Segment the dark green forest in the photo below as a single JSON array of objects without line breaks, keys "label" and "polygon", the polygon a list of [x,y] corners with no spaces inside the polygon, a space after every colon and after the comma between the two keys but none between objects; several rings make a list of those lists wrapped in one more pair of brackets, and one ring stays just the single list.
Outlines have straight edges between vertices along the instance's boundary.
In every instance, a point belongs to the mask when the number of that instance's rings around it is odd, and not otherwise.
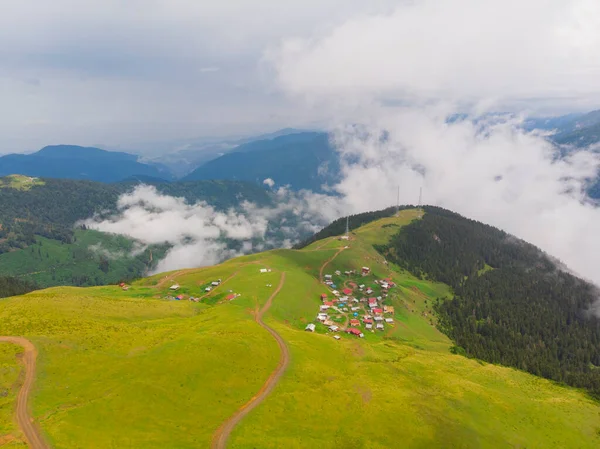
[{"label": "dark green forest", "polygon": [[445,283],[453,288],[454,298],[439,298],[435,306],[441,329],[457,344],[457,351],[478,359],[518,368],[533,374],[573,386],[585,388],[595,396],[600,398],[600,320],[590,312],[599,295],[594,286],[562,270],[545,254],[535,247],[493,227],[465,218],[457,214],[435,207],[423,207],[426,212],[423,218],[404,227],[389,244],[378,248],[387,258],[417,276]]},{"label": "dark green forest", "polygon": [[18,279],[19,278],[4,276],[0,276],[0,298],[24,294],[34,290],[37,288],[36,285],[30,282]]}]

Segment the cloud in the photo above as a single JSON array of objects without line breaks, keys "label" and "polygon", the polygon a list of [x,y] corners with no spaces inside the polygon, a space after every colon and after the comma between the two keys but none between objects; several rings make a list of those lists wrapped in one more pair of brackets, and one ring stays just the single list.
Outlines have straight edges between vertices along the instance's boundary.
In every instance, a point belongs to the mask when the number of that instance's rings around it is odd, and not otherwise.
[{"label": "cloud", "polygon": [[275,183],[273,179],[269,178],[265,178],[267,179],[263,180],[263,184],[264,184],[272,188],[273,187]]},{"label": "cloud", "polygon": [[451,2],[443,0],[423,0],[401,3],[391,14],[360,15],[331,30],[327,30],[308,39],[287,39],[276,49],[267,54],[267,58],[274,64],[280,84],[289,94],[317,97],[348,96],[346,105],[362,105],[368,101],[380,100],[419,103],[442,99],[462,104],[474,104],[487,108],[498,105],[515,107],[522,102],[548,101],[553,99],[554,106],[598,105],[600,85],[600,3],[594,0],[458,0]]},{"label": "cloud", "polygon": [[[265,53],[281,90],[300,104],[317,108],[327,114],[336,145],[342,157],[343,181],[334,187],[352,213],[386,207],[396,203],[397,185],[401,190],[401,203],[416,204],[422,187],[424,204],[439,205],[503,229],[542,248],[587,279],[600,283],[597,267],[600,263],[600,210],[583,193],[588,181],[597,176],[600,160],[593,148],[570,152],[562,159],[542,134],[522,130],[522,118],[537,100],[547,105],[573,107],[598,100],[600,76],[600,4],[594,1],[578,0],[529,1],[427,0],[404,3],[388,14],[355,17],[333,29],[318,33],[307,39],[289,39]],[[488,118],[484,113],[505,107],[512,113]],[[466,112],[466,119],[449,122],[447,117]]]},{"label": "cloud", "polygon": [[[216,264],[228,258],[255,251],[291,246],[295,242],[307,237],[328,223],[332,217],[343,213],[333,208],[329,197],[308,192],[295,193],[281,187],[275,194],[275,207],[261,207],[246,201],[242,202],[236,210],[219,211],[205,202],[190,204],[183,199],[160,194],[154,186],[140,185],[131,192],[121,195],[117,203],[118,212],[110,217],[93,217],[83,222],[87,227],[105,232],[129,236],[146,245],[168,243],[172,247],[154,270],[160,272],[182,268]],[[120,256],[108,253],[103,247],[90,248],[102,255],[114,257]],[[327,206],[327,215],[320,212]],[[139,253],[140,249],[138,244],[134,249]]]}]

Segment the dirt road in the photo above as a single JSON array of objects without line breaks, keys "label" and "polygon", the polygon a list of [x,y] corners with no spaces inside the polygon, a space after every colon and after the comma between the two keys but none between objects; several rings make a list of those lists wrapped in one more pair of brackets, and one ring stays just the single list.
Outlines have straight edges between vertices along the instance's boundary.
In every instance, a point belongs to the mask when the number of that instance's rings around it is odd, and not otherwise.
[{"label": "dirt road", "polygon": [[277,342],[281,352],[281,357],[277,367],[264,384],[256,395],[234,413],[214,434],[211,447],[213,449],[225,449],[227,442],[229,436],[235,427],[245,416],[262,402],[263,402],[277,384],[289,364],[289,351],[284,341],[279,334],[261,320],[270,307],[274,298],[279,292],[283,286],[285,281],[285,272],[282,272],[279,284],[260,311],[256,314],[255,319],[258,324],[269,332],[274,337]]},{"label": "dirt road", "polygon": [[34,345],[28,340],[22,337],[0,336],[0,342],[7,342],[19,345],[24,348],[23,362],[25,367],[25,380],[17,396],[16,415],[18,424],[25,437],[28,444],[31,449],[49,449],[49,447],[44,441],[41,435],[28,411],[28,399],[34,380],[37,351]]}]

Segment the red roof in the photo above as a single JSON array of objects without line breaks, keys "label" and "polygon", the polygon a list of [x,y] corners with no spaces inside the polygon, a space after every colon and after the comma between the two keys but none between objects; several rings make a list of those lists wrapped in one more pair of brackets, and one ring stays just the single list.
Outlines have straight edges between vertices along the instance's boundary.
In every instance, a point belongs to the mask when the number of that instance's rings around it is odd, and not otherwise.
[{"label": "red roof", "polygon": [[356,326],[360,325],[360,324],[359,320],[355,319],[351,319],[350,321],[350,325],[352,326]]},{"label": "red roof", "polygon": [[330,306],[330,307],[334,305],[333,301],[326,301],[325,300],[324,305],[329,306]]},{"label": "red roof", "polygon": [[235,294],[231,294],[227,296],[226,299],[226,300],[230,300],[235,299],[236,295]]},{"label": "red roof", "polygon": [[323,299],[327,298],[327,294],[321,294],[321,298]]},{"label": "red roof", "polygon": [[349,284],[352,288],[356,288],[357,286],[357,284],[353,282],[350,282]]},{"label": "red roof", "polygon": [[348,288],[343,289],[342,291],[345,295],[349,295],[352,294],[352,290]]},{"label": "red roof", "polygon": [[374,308],[373,311],[373,313],[378,314],[384,313],[383,312],[383,310],[379,308]]},{"label": "red roof", "polygon": [[377,303],[377,299],[375,298],[369,298],[368,300],[369,304],[373,304]]},{"label": "red roof", "polygon": [[385,278],[384,280],[389,283],[390,282],[393,280],[390,278]]},{"label": "red roof", "polygon": [[369,318],[366,318],[363,320],[365,324],[372,324],[373,322],[373,320]]},{"label": "red roof", "polygon": [[354,328],[350,328],[345,332],[355,335],[360,335],[361,333],[362,332],[358,329]]}]

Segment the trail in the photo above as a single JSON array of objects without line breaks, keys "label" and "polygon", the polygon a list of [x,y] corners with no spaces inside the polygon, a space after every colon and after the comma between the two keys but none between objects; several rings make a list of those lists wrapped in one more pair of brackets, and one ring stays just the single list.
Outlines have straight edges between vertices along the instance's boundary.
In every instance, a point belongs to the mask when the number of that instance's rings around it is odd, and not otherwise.
[{"label": "trail", "polygon": [[16,408],[16,415],[18,424],[22,431],[28,444],[31,449],[49,449],[49,447],[44,441],[39,430],[35,427],[33,417],[29,415],[28,408],[28,399],[34,380],[37,351],[34,345],[28,340],[22,337],[0,336],[0,342],[9,342],[23,347],[25,351],[23,357],[23,361],[25,368],[25,379],[18,394]]},{"label": "trail", "polygon": [[287,347],[284,341],[279,334],[263,322],[262,318],[271,306],[273,300],[282,288],[284,284],[286,272],[282,272],[279,284],[276,289],[271,295],[261,310],[256,314],[255,319],[258,324],[269,332],[274,337],[277,342],[281,352],[281,357],[277,367],[264,384],[256,395],[240,408],[218,428],[213,437],[211,449],[225,449],[228,438],[235,427],[245,416],[266,399],[278,382],[289,364],[290,355]]},{"label": "trail", "polygon": [[323,272],[326,266],[334,260],[345,248],[342,247],[329,259],[324,262],[320,268],[319,275],[319,280],[322,284],[323,280]]}]

